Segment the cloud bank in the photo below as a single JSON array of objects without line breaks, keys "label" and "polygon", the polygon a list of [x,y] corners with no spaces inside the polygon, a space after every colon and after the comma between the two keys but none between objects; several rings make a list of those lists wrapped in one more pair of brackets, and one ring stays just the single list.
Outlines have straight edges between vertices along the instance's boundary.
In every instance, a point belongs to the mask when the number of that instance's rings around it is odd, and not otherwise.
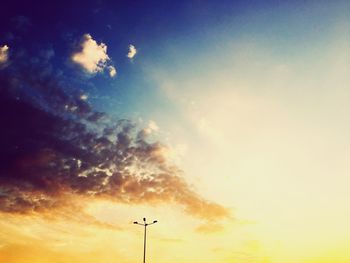
[{"label": "cloud bank", "polygon": [[[186,182],[180,169],[169,163],[164,154],[162,143],[148,141],[148,133],[145,129],[157,130],[154,123],[145,128],[138,127],[128,120],[113,120],[105,113],[94,110],[88,102],[79,96],[68,94],[62,90],[67,83],[62,78],[48,72],[44,75],[39,74],[41,68],[28,67],[25,63],[18,66],[13,63],[0,73],[0,112],[2,127],[0,133],[0,212],[28,214],[35,213],[44,214],[51,211],[74,211],[78,208],[75,200],[109,200],[117,203],[136,204],[149,204],[166,203],[181,205],[187,213],[196,217],[209,220],[230,217],[229,211],[220,205],[207,201],[197,194]],[[97,63],[91,70],[101,67]],[[91,43],[91,37],[86,40]]]},{"label": "cloud bank", "polygon": [[103,72],[106,68],[109,72],[109,76],[113,77],[117,74],[114,66],[108,66],[108,62],[110,62],[110,58],[107,53],[107,45],[103,43],[99,44],[94,40],[90,34],[85,34],[82,38],[80,42],[78,50],[72,54],[71,59],[72,61],[82,67],[87,73],[92,74]]}]

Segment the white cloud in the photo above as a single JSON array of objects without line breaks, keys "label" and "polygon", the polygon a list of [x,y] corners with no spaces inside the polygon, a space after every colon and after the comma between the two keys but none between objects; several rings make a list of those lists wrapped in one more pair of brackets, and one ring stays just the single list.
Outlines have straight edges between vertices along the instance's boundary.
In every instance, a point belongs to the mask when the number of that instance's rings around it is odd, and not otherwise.
[{"label": "white cloud", "polygon": [[86,94],[82,94],[80,97],[81,100],[86,101],[88,99],[88,95]]},{"label": "white cloud", "polygon": [[130,44],[129,46],[129,50],[127,56],[127,57],[131,59],[134,58],[137,53],[137,50],[134,45]]},{"label": "white cloud", "polygon": [[156,122],[151,120],[150,120],[147,127],[144,130],[145,133],[147,134],[151,134],[152,132],[156,132],[160,129],[159,128]]},{"label": "white cloud", "polygon": [[108,68],[110,77],[115,77],[117,73],[117,72],[114,66],[109,66]]},{"label": "white cloud", "polygon": [[3,45],[5,46],[0,47],[0,64],[5,64],[8,60],[8,53],[9,47],[7,45]]},{"label": "white cloud", "polygon": [[[98,44],[92,37],[90,34],[85,34],[82,39],[80,43],[81,50],[72,54],[71,60],[79,65],[86,71],[91,74],[102,72],[107,68],[107,63],[111,60],[107,53],[107,48],[106,44],[102,43]],[[116,72],[115,68],[112,66],[108,67],[111,77],[113,72],[114,76]],[[114,68],[114,71],[111,71],[110,68]]]}]

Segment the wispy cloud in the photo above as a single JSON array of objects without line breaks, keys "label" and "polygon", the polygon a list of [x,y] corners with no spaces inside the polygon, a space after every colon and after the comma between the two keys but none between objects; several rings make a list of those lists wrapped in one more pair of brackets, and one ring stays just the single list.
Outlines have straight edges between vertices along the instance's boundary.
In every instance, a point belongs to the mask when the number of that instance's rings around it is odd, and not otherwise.
[{"label": "wispy cloud", "polygon": [[129,59],[133,59],[136,55],[137,54],[137,50],[135,46],[131,44],[129,46],[129,50],[127,54],[127,56]]},{"label": "wispy cloud", "polygon": [[87,72],[90,74],[94,74],[99,72],[103,72],[107,68],[111,77],[115,77],[116,73],[114,66],[108,66],[109,61],[110,63],[110,58],[107,53],[107,45],[103,43],[98,44],[92,37],[90,34],[85,34],[82,39],[79,45],[79,49],[73,53],[71,57],[72,61],[80,66]]},{"label": "wispy cloud", "polygon": [[206,234],[210,234],[218,232],[223,231],[224,228],[223,225],[213,222],[208,222],[199,226],[195,229],[197,233]]}]

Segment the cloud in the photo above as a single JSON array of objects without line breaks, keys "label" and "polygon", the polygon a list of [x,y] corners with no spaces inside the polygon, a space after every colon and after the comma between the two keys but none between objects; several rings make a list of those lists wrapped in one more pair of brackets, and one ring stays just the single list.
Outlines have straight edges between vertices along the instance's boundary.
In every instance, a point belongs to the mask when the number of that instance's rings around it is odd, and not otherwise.
[{"label": "cloud", "polygon": [[108,68],[110,77],[115,77],[117,73],[117,72],[114,66],[109,66]]},{"label": "cloud", "polygon": [[88,99],[88,95],[86,94],[82,94],[81,96],[80,94],[80,99],[84,101],[86,101]]},{"label": "cloud", "polygon": [[8,55],[9,47],[6,45],[2,46],[0,46],[0,67],[2,63],[3,64],[7,63],[8,59]]},{"label": "cloud", "polygon": [[210,234],[219,232],[224,230],[224,227],[220,224],[212,222],[208,222],[206,223],[201,225],[196,228],[195,230],[197,233],[206,234]]},{"label": "cloud", "polygon": [[160,130],[159,129],[159,128],[156,122],[152,120],[150,120],[148,124],[147,129],[151,132]]},{"label": "cloud", "polygon": [[151,120],[149,121],[147,126],[141,130],[138,136],[140,137],[138,138],[145,138],[151,134],[158,131],[159,129],[159,128],[156,122]]},{"label": "cloud", "polygon": [[134,58],[137,53],[137,50],[134,45],[130,44],[129,46],[129,50],[127,56],[130,60],[131,59]]},{"label": "cloud", "polygon": [[116,71],[113,66],[108,66],[109,61],[110,63],[110,58],[107,53],[107,46],[103,43],[99,44],[94,40],[90,34],[85,34],[82,39],[80,43],[78,51],[72,54],[71,59],[73,62],[79,65],[87,72],[91,74],[102,72],[107,68],[109,71],[111,77],[115,77]]},{"label": "cloud", "polygon": [[[43,77],[39,73],[42,69],[39,64],[25,64],[25,59],[23,64],[13,63],[0,73],[0,111],[1,119],[0,142],[2,146],[0,150],[0,212],[8,213],[33,214],[31,213],[46,214],[56,211],[77,211],[85,206],[77,200],[109,200],[117,203],[154,205],[163,203],[179,205],[189,214],[200,219],[213,220],[230,217],[230,211],[220,205],[206,200],[196,193],[187,183],[181,170],[169,162],[164,152],[165,146],[159,142],[149,142],[145,136],[140,136],[144,129],[128,120],[113,120],[106,113],[95,111],[81,95],[67,94],[63,89],[67,84],[62,76],[47,72]],[[150,122],[146,129],[157,130],[155,123]]]}]

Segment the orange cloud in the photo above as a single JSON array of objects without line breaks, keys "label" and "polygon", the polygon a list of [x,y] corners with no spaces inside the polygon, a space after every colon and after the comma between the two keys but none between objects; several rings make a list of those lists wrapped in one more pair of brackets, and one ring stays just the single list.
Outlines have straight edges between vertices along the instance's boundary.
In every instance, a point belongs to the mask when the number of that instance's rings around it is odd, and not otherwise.
[{"label": "orange cloud", "polygon": [[[0,113],[4,124],[0,132],[2,151],[0,155],[0,211],[13,214],[33,214],[50,215],[83,211],[85,203],[97,199],[129,204],[149,204],[166,203],[181,205],[186,213],[201,219],[212,220],[230,217],[230,211],[220,205],[206,200],[195,192],[186,182],[183,172],[168,160],[165,146],[161,143],[148,141],[147,133],[158,129],[155,123],[151,123],[144,129],[127,120],[112,121],[106,122],[107,114],[93,110],[85,99],[69,97],[60,90],[55,81],[39,82],[44,87],[38,87],[46,104],[49,108],[16,98],[14,82],[7,82],[2,79],[0,84],[5,88],[0,100]],[[61,100],[75,110],[68,110],[62,105]],[[18,83],[26,83],[26,78],[22,78]],[[5,92],[7,87],[12,93]],[[46,89],[51,92],[45,94]]]}]

